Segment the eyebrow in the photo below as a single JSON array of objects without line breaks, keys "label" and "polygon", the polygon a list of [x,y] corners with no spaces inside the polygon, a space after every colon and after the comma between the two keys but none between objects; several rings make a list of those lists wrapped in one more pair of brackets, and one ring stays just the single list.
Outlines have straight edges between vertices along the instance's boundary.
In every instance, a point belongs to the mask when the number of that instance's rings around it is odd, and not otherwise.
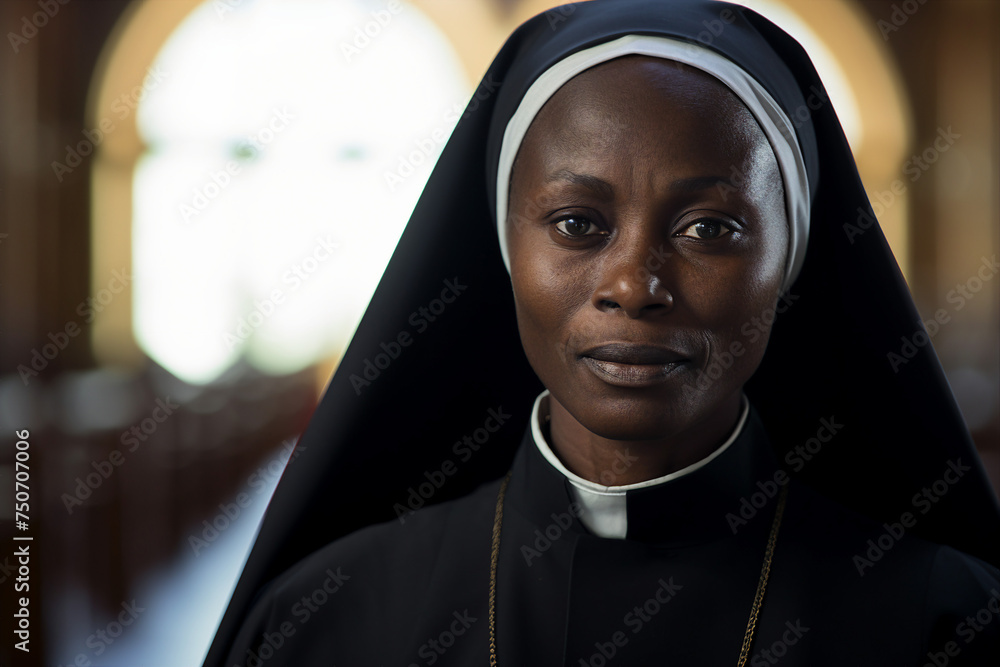
[{"label": "eyebrow", "polygon": [[[596,176],[576,173],[565,168],[552,174],[549,180],[559,180],[583,187],[592,191],[603,198],[610,199],[614,198],[614,187],[608,182]],[[724,185],[734,189],[738,189],[730,179],[719,176],[700,176],[678,179],[672,182],[669,187],[672,192],[687,193],[697,192]]]},{"label": "eyebrow", "polygon": [[585,188],[606,199],[613,199],[614,195],[614,189],[612,185],[606,181],[596,176],[583,174],[578,174],[567,169],[563,169],[553,173],[549,180],[562,180]]}]

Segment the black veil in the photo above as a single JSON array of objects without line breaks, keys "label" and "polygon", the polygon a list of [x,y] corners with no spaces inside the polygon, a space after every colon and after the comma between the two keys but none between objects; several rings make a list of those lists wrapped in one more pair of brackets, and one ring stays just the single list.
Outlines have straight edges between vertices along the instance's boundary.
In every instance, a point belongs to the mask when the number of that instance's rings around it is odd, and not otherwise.
[{"label": "black veil", "polygon": [[[1000,565],[1000,508],[899,269],[872,212],[843,131],[810,60],[797,42],[754,11],[726,3],[701,0],[594,0],[547,11],[520,26],[499,51],[442,152],[362,320],[298,446],[300,452],[281,479],[205,664],[220,666],[257,593],[270,580],[328,542],[373,523],[402,518],[420,506],[456,498],[505,473],[522,438],[534,399],[543,387],[528,364],[518,336],[510,279],[501,260],[494,216],[497,161],[504,128],[531,83],[548,67],[576,51],[628,34],[661,35],[703,45],[734,61],[761,83],[796,125],[813,201],[806,260],[775,323],[764,360],[745,390],[767,428],[779,461],[796,464],[789,470],[821,493],[880,522],[895,522],[929,492],[934,504],[910,532]],[[822,419],[842,425],[834,439],[815,447]]]}]

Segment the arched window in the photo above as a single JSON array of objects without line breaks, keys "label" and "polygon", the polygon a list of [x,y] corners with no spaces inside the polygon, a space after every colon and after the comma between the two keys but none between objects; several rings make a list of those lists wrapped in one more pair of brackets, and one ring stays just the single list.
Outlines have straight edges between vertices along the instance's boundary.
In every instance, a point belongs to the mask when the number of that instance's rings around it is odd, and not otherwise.
[{"label": "arched window", "polygon": [[349,340],[435,160],[458,115],[451,109],[469,96],[460,61],[432,23],[413,8],[398,2],[374,11],[373,3],[357,1],[256,0],[234,4],[207,1],[189,14],[168,39],[151,66],[137,112],[138,136],[144,149],[135,164],[132,195],[133,334],[143,352],[182,380],[201,384],[216,379],[241,357],[268,374],[289,374],[338,354]]}]

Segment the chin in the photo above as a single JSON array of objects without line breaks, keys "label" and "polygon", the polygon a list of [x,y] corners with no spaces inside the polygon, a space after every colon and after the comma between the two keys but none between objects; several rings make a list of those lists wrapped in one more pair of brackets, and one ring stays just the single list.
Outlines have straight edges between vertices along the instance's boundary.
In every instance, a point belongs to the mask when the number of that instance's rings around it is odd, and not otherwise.
[{"label": "chin", "polygon": [[645,393],[628,396],[589,397],[582,401],[565,406],[572,416],[589,431],[603,438],[619,440],[654,440],[672,437],[695,425],[701,416],[696,406],[691,406],[681,397],[666,395],[662,392]]}]

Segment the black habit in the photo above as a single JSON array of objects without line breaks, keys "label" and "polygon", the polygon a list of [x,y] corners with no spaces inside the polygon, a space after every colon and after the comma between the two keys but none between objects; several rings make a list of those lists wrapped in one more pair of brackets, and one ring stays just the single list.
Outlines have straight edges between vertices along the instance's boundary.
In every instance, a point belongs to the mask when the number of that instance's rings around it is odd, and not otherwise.
[{"label": "black habit", "polygon": [[[514,463],[503,516],[497,602],[497,652],[499,665],[735,665],[758,581],[781,475],[758,415],[753,409],[744,431],[722,455],[687,476],[627,495],[628,539],[593,537],[579,520],[580,510],[569,492],[567,479],[542,457],[527,428]],[[911,535],[903,523],[878,525],[792,480],[749,665],[872,666],[941,664],[992,665],[1000,654],[1000,571],[982,561]],[[271,584],[256,604],[225,662],[226,666],[383,665],[484,665],[488,657],[488,600],[491,533],[499,484],[498,480],[461,499],[403,515],[399,519],[365,529],[325,547]],[[959,480],[966,464],[957,462],[951,479]]]}]

